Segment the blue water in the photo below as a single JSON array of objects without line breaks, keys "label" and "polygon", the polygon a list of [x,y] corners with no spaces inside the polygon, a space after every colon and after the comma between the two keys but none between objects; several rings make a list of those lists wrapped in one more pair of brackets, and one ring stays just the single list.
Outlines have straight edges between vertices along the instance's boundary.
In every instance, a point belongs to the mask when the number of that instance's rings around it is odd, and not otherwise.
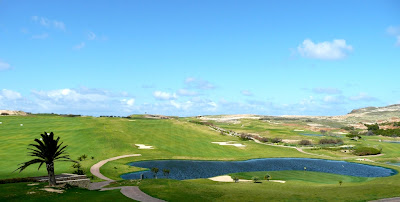
[{"label": "blue water", "polygon": [[[362,164],[346,162],[344,161],[336,161],[319,159],[297,158],[267,158],[263,159],[255,159],[243,161],[206,161],[184,160],[167,160],[145,161],[132,162],[129,165],[137,167],[148,168],[150,169],[154,167],[159,168],[158,178],[164,177],[163,174],[162,169],[169,169],[170,171],[169,178],[180,180],[189,179],[206,178],[233,173],[242,172],[265,171],[294,170],[304,170],[305,166],[307,171],[314,171],[354,176],[367,177],[382,177],[394,175],[397,171],[387,168]],[[141,174],[143,174],[145,178],[153,178],[153,173],[150,171],[144,171],[125,174],[120,177],[124,179],[140,179]]]},{"label": "blue water", "polygon": [[321,137],[325,135],[320,134],[306,134],[302,133],[299,135],[310,136],[316,136]]},{"label": "blue water", "polygon": [[391,143],[395,143],[400,144],[400,141],[385,141],[383,142]]}]

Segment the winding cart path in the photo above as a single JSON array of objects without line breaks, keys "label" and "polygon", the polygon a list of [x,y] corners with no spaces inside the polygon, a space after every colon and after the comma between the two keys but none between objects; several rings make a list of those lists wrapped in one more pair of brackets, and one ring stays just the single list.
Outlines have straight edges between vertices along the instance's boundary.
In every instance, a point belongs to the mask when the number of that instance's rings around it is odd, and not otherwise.
[{"label": "winding cart path", "polygon": [[116,160],[118,159],[130,157],[141,156],[141,154],[131,154],[129,155],[124,155],[111,158],[104,160],[101,161],[97,163],[90,168],[90,172],[95,176],[106,181],[101,182],[91,183],[89,189],[92,190],[97,190],[104,191],[108,190],[121,189],[121,193],[127,197],[137,201],[150,202],[160,202],[164,201],[150,196],[140,190],[138,186],[125,186],[108,188],[104,188],[102,187],[106,186],[115,181],[107,177],[100,173],[100,168],[105,164],[110,161]]}]

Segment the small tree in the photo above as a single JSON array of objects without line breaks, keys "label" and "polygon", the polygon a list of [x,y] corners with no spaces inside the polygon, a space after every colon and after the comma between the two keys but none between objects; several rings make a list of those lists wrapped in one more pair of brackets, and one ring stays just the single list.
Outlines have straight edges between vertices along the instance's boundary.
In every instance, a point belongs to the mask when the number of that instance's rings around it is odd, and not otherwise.
[{"label": "small tree", "polygon": [[163,170],[163,175],[168,178],[169,174],[170,174],[170,170],[168,169],[163,169],[162,172]]},{"label": "small tree", "polygon": [[266,174],[264,177],[265,180],[269,181],[271,177],[269,174]]},{"label": "small tree", "polygon": [[342,180],[339,180],[339,185],[341,186],[343,182]]},{"label": "small tree", "polygon": [[253,182],[256,183],[259,181],[259,178],[255,176],[256,177],[252,177]]},{"label": "small tree", "polygon": [[239,178],[235,176],[230,177],[233,179],[235,183],[239,182]]},{"label": "small tree", "polygon": [[153,174],[155,179],[157,179],[157,174],[159,171],[159,169],[155,167],[153,167],[152,169],[151,167],[151,172],[155,173]]}]

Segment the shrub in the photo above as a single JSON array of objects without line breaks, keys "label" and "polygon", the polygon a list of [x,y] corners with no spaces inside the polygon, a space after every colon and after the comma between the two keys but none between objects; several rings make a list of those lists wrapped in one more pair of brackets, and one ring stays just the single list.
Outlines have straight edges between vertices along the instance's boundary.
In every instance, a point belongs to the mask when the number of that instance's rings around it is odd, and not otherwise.
[{"label": "shrub", "polygon": [[364,135],[369,136],[373,136],[375,134],[370,130]]},{"label": "shrub", "polygon": [[245,133],[241,133],[239,137],[241,141],[242,140],[245,141],[253,139],[251,137],[253,136],[250,135]]},{"label": "shrub", "polygon": [[5,112],[1,113],[1,115],[10,115],[7,113],[3,113]]},{"label": "shrub", "polygon": [[33,178],[27,177],[23,178],[18,178],[4,179],[0,179],[0,184],[16,183],[21,182],[36,182],[37,180]]},{"label": "shrub", "polygon": [[339,182],[340,187],[342,185],[343,181],[341,179]]},{"label": "shrub", "polygon": [[373,155],[380,154],[382,150],[383,149],[379,149],[371,147],[359,147],[355,148],[355,149],[353,153],[356,155],[360,156],[369,155]]},{"label": "shrub", "polygon": [[341,129],[349,131],[351,131],[355,129],[354,126],[343,126],[345,127],[341,127]]},{"label": "shrub", "polygon": [[374,131],[379,130],[379,126],[376,122],[375,124],[367,125],[369,124],[364,124],[368,129],[368,131]]},{"label": "shrub", "polygon": [[273,143],[278,143],[282,142],[282,139],[278,138],[274,138],[270,141]]},{"label": "shrub", "polygon": [[361,139],[362,137],[358,135],[351,134],[347,134],[346,137],[353,139]]},{"label": "shrub", "polygon": [[269,174],[266,174],[264,177],[265,180],[269,181],[271,177]]},{"label": "shrub", "polygon": [[233,179],[236,184],[239,180],[239,178],[235,176],[230,177]]},{"label": "shrub", "polygon": [[339,139],[321,139],[320,141],[319,139],[319,144],[343,144],[343,140]]},{"label": "shrub", "polygon": [[265,137],[261,137],[263,138],[260,138],[260,141],[265,143],[266,142],[270,141],[269,140],[269,139]]},{"label": "shrub", "polygon": [[297,144],[302,145],[312,145],[311,141],[307,140],[302,140]]},{"label": "shrub", "polygon": [[255,176],[256,177],[252,177],[253,182],[256,183],[259,181],[259,178]]}]

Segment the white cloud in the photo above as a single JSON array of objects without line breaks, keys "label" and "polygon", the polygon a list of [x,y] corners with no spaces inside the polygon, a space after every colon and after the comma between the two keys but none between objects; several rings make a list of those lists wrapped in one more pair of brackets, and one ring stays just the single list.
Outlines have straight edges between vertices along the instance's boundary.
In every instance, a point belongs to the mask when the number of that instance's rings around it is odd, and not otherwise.
[{"label": "white cloud", "polygon": [[394,36],[395,36],[396,40],[395,44],[396,46],[400,46],[400,26],[389,26],[386,31],[387,31],[388,34]]},{"label": "white cloud", "polygon": [[400,26],[389,26],[386,31],[387,31],[388,34],[393,35],[399,35],[400,33]]},{"label": "white cloud", "polygon": [[40,24],[41,25],[45,27],[52,27],[56,29],[58,29],[64,31],[66,30],[66,26],[65,26],[64,22],[56,20],[51,20],[44,17],[36,16],[32,16],[31,19],[35,22]]},{"label": "white cloud", "polygon": [[188,90],[186,89],[179,89],[177,92],[178,95],[183,96],[197,96],[198,94],[197,92]]},{"label": "white cloud", "polygon": [[153,95],[156,99],[161,100],[169,100],[176,99],[177,97],[176,93],[169,93],[160,91],[156,91],[152,93],[154,94]]},{"label": "white cloud", "polygon": [[302,44],[297,47],[297,49],[301,56],[311,58],[321,59],[328,60],[332,60],[341,59],[347,56],[348,52],[352,51],[353,50],[352,46],[346,44],[346,41],[342,39],[336,39],[331,42],[327,41],[319,43],[315,43],[310,40],[311,39],[305,39]]},{"label": "white cloud", "polygon": [[65,31],[65,24],[63,22],[54,20],[53,23],[54,27],[61,30]]},{"label": "white cloud", "polygon": [[10,100],[14,100],[22,98],[21,94],[18,92],[6,89],[2,89],[0,96],[2,98],[4,98]]},{"label": "white cloud", "polygon": [[73,89],[57,89],[59,90],[43,91],[33,91],[33,94],[40,99],[51,100],[55,102],[96,102],[105,101],[109,99],[109,97],[105,95],[101,94],[93,93],[80,93]]},{"label": "white cloud", "polygon": [[85,43],[84,42],[80,42],[82,43],[78,44],[73,47],[75,50],[79,50],[85,47]]},{"label": "white cloud", "polygon": [[336,96],[328,95],[324,97],[323,100],[323,101],[327,103],[338,104],[344,103],[344,97],[342,96]]},{"label": "white cloud", "polygon": [[314,88],[311,90],[315,93],[322,94],[340,94],[341,92],[342,91],[336,88]]},{"label": "white cloud", "polygon": [[42,33],[44,34],[34,35],[33,34],[32,39],[44,39],[48,38],[49,35],[46,33]]},{"label": "white cloud", "polygon": [[88,32],[87,36],[89,40],[95,40],[96,38],[96,34],[92,32]]},{"label": "white cloud", "polygon": [[11,67],[11,65],[7,63],[0,60],[0,71],[10,69]]},{"label": "white cloud", "polygon": [[349,99],[353,101],[374,101],[379,100],[375,97],[370,96],[366,93],[359,93],[359,95],[354,96],[350,96]]},{"label": "white cloud", "polygon": [[397,35],[397,40],[395,45],[398,46],[400,46],[400,34],[398,37]]},{"label": "white cloud", "polygon": [[131,98],[133,99],[123,99],[120,101],[124,104],[125,104],[130,107],[134,105],[135,101],[135,99]]},{"label": "white cloud", "polygon": [[185,79],[185,84],[186,84],[188,88],[192,88],[206,90],[214,89],[215,87],[214,85],[207,81],[206,80],[198,79],[191,77],[189,77]]},{"label": "white cloud", "polygon": [[247,90],[242,90],[241,93],[242,95],[249,96],[253,96],[253,93],[251,91]]}]

